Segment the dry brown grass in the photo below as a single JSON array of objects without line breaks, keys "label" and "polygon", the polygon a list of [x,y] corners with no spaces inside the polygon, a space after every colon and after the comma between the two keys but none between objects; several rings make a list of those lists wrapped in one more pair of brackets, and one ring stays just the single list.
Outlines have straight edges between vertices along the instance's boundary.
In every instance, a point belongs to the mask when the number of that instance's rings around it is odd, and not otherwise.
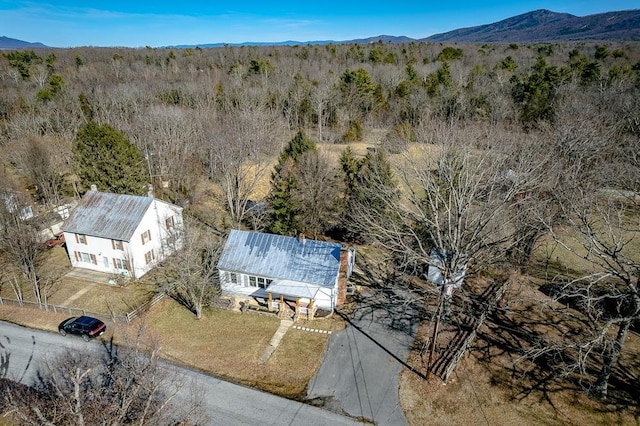
[{"label": "dry brown grass", "polygon": [[[540,425],[602,425],[606,424],[635,425],[640,424],[640,410],[629,403],[612,398],[603,402],[590,397],[581,389],[566,378],[554,378],[531,362],[521,360],[516,348],[524,343],[503,329],[485,323],[472,347],[463,358],[446,385],[435,375],[428,381],[407,370],[401,374],[399,391],[401,404],[410,425],[488,424],[513,425],[531,424]],[[554,308],[554,303],[531,286],[522,285],[511,289],[509,309],[515,312],[527,312],[526,318],[519,316],[523,323],[513,326],[551,338],[566,333],[565,325],[559,324],[560,316]],[[620,375],[635,374],[640,363],[640,336],[629,334],[616,374]],[[424,371],[423,359],[414,351],[409,358],[409,363],[419,371]],[[418,339],[424,339],[431,331],[425,323],[418,332]]]},{"label": "dry brown grass", "polygon": [[[321,363],[324,349],[331,335],[296,329],[289,329],[277,349],[266,363],[259,367],[265,367],[262,371],[264,385],[260,388],[282,395],[294,398],[306,395],[306,386],[315,375]],[[335,331],[344,328],[344,323],[338,319],[332,318],[296,323],[301,326],[315,329]]]},{"label": "dry brown grass", "polygon": [[[308,383],[319,368],[324,348],[330,337],[328,334],[299,330],[292,328],[288,330],[277,349],[264,365],[259,363],[280,323],[278,319],[272,316],[213,309],[206,309],[203,318],[199,320],[189,311],[171,299],[166,298],[144,315],[129,325],[121,323],[109,324],[106,333],[100,338],[121,344],[132,341],[136,333],[142,330],[146,344],[158,347],[162,356],[170,360],[240,383],[291,398],[303,398]],[[34,309],[5,306],[0,306],[0,319],[34,328],[57,332],[57,326],[68,314]],[[338,318],[318,319],[305,325],[311,328],[335,331],[345,326]]]},{"label": "dry brown grass", "polygon": [[[58,282],[54,285],[47,298],[47,302],[52,305],[61,305],[71,308],[83,309],[90,312],[108,314],[124,314],[131,311],[149,299],[152,289],[152,278],[134,282],[130,285],[122,287],[99,283],[91,283],[87,281],[67,277],[64,275],[72,269],[64,247],[58,246],[43,253],[44,270],[54,277],[60,277]],[[0,287],[0,297],[14,299],[15,296],[9,285],[5,284]],[[25,284],[23,290],[24,300],[28,302],[34,302],[35,298],[29,285]],[[76,294],[88,286],[93,286],[93,289],[75,298]]]},{"label": "dry brown grass", "polygon": [[[330,335],[292,329],[288,330],[277,349],[264,365],[259,363],[280,323],[276,317],[249,313],[241,313],[216,309],[207,309],[200,320],[182,306],[169,299],[165,299],[148,313],[143,320],[147,331],[160,346],[162,354],[169,359],[206,371],[233,381],[291,398],[303,397],[307,385],[320,365],[323,350]],[[343,326],[341,322],[334,319],[324,319],[311,322],[314,328],[335,330]]]}]

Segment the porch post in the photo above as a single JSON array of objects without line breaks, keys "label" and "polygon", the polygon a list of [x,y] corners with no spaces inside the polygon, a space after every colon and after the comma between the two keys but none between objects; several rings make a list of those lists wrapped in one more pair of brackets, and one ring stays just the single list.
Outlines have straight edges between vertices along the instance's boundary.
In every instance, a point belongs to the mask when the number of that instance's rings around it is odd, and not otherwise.
[{"label": "porch post", "polygon": [[310,301],[308,305],[308,312],[307,316],[309,320],[313,320],[314,318],[314,311],[313,313],[314,307],[314,299],[310,299]]},{"label": "porch post", "polygon": [[273,302],[272,293],[270,292],[268,292],[268,310],[271,311],[273,310]]},{"label": "porch post", "polygon": [[296,319],[297,318],[299,318],[300,299],[298,296],[296,299],[295,312]]},{"label": "porch post", "polygon": [[281,318],[284,318],[285,313],[285,309],[284,300],[283,294],[280,294],[279,309],[279,314]]}]

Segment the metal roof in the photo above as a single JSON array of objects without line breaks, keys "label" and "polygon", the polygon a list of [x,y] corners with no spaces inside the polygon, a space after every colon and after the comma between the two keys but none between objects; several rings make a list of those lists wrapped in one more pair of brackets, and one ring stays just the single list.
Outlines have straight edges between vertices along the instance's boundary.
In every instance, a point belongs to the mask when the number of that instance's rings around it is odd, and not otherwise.
[{"label": "metal roof", "polygon": [[123,241],[129,241],[154,199],[154,197],[107,193],[95,191],[88,191],[71,214],[61,229],[66,232]]},{"label": "metal roof", "polygon": [[231,230],[218,264],[218,268],[226,271],[242,273],[275,279],[295,281],[333,287],[339,272],[341,244],[249,231]]}]

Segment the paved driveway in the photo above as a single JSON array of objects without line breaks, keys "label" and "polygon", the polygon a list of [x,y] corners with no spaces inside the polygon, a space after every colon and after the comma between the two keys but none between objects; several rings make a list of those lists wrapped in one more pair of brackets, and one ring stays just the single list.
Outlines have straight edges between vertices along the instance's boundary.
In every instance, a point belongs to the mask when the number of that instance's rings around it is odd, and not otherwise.
[{"label": "paved driveway", "polygon": [[407,421],[399,404],[398,393],[398,378],[410,351],[418,321],[418,314],[410,307],[403,304],[404,298],[392,291],[378,290],[363,296],[353,314],[348,318],[350,322],[345,329],[333,334],[327,346],[321,366],[316,377],[310,382],[307,398],[317,404],[336,412],[362,418],[374,422],[379,425],[406,425]]}]

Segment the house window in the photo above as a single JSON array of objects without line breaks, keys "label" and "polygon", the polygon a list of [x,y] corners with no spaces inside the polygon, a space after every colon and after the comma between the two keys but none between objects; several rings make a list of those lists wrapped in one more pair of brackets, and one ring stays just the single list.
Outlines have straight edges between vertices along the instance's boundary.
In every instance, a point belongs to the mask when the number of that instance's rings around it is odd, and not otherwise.
[{"label": "house window", "polygon": [[150,250],[149,252],[145,253],[145,258],[146,264],[149,264],[155,259],[154,250]]},{"label": "house window", "polygon": [[271,281],[265,278],[252,276],[249,276],[249,284],[251,287],[255,287],[266,288]]},{"label": "house window", "polygon": [[165,225],[167,230],[169,230],[173,228],[175,224],[174,217],[175,216],[169,216],[165,221]]},{"label": "house window", "polygon": [[127,263],[125,260],[116,258],[113,258],[113,264],[115,269],[124,270],[128,269],[127,268]]},{"label": "house window", "polygon": [[90,263],[96,265],[97,265],[97,259],[95,255],[83,252],[74,252],[75,254],[76,261],[82,262],[85,263]]},{"label": "house window", "polygon": [[143,245],[147,243],[147,242],[151,240],[151,235],[150,230],[148,230],[141,234],[141,240]]},{"label": "house window", "polygon": [[172,246],[177,242],[178,238],[177,234],[176,233],[172,233],[167,236],[166,241],[169,246]]},{"label": "house window", "polygon": [[87,244],[87,240],[86,235],[76,234],[76,241],[77,243],[86,245]]},{"label": "house window", "polygon": [[112,245],[113,249],[122,251],[124,250],[123,243],[122,241],[114,240],[112,240]]},{"label": "house window", "polygon": [[237,284],[237,274],[232,272],[232,273],[229,274],[229,279],[230,283],[235,284]]}]

